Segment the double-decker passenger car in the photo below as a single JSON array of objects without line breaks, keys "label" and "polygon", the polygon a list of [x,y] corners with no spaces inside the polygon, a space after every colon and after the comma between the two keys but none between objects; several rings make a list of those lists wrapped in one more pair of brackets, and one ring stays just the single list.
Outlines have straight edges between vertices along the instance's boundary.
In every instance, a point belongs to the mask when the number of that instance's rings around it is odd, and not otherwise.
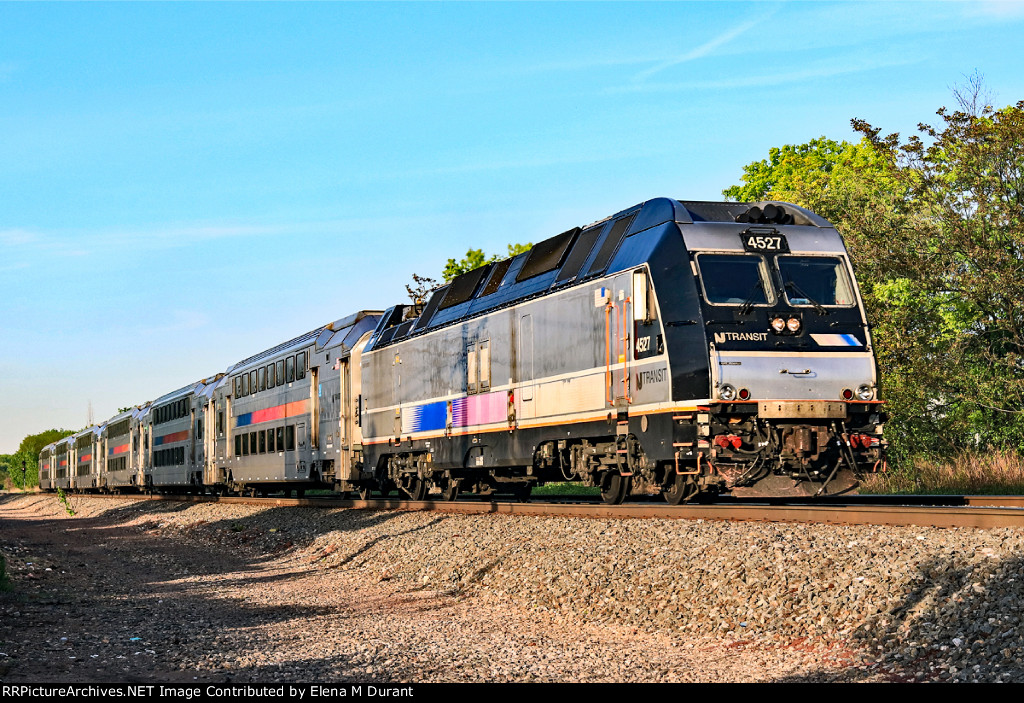
[{"label": "double-decker passenger car", "polygon": [[55,473],[54,468],[54,455],[55,443],[51,443],[43,448],[40,453],[38,462],[39,470],[39,486],[40,490],[53,490],[54,486]]},{"label": "double-decker passenger car", "polygon": [[349,359],[359,340],[374,328],[379,314],[364,311],[328,324],[240,362],[231,367],[213,394],[217,422],[216,465],[208,480],[229,489],[262,492],[284,489],[301,492],[311,487],[331,487],[337,481],[347,480],[359,441],[353,441],[354,411],[350,403],[352,384]]},{"label": "double-decker passenger car", "polygon": [[100,487],[101,473],[101,456],[99,450],[99,440],[100,426],[93,425],[79,432],[72,436],[73,475],[71,479],[70,487],[77,490],[88,490]]},{"label": "double-decker passenger car", "polygon": [[101,486],[113,490],[117,490],[127,487],[134,487],[138,479],[138,470],[131,450],[133,433],[132,410],[126,410],[116,415],[104,424],[100,433],[100,455],[103,461]]}]

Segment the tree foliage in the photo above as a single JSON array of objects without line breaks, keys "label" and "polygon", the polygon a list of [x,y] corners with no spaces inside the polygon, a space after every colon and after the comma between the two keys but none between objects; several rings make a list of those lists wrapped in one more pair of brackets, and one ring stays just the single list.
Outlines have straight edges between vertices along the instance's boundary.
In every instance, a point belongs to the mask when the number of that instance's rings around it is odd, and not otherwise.
[{"label": "tree foliage", "polygon": [[72,431],[61,429],[52,429],[37,434],[28,436],[23,439],[16,453],[8,455],[0,455],[0,485],[10,485],[20,488],[26,488],[38,485],[38,457],[43,448],[48,445],[72,434]]},{"label": "tree foliage", "polygon": [[725,196],[743,200],[780,199],[808,207],[836,224],[847,242],[865,298],[891,420],[888,429],[898,456],[925,451],[950,452],[967,448],[1024,448],[1024,244],[1024,101],[997,111],[979,103],[976,83],[971,94],[958,94],[959,110],[939,109],[939,126],[920,124],[918,133],[903,140],[898,134],[886,135],[863,120],[851,121],[863,138],[855,144],[820,138],[803,145],[772,149],[768,159],[745,167],[742,184],[724,190]]},{"label": "tree foliage", "polygon": [[449,258],[442,272],[442,283],[436,279],[412,274],[413,282],[406,285],[407,292],[414,303],[421,304],[426,301],[432,291],[453,280],[458,276],[490,263],[498,261],[504,258],[510,258],[527,251],[533,246],[529,243],[524,244],[507,244],[507,255],[503,257],[497,254],[488,257],[482,249],[474,249],[470,248],[462,259]]},{"label": "tree foliage", "polygon": [[449,258],[443,271],[442,275],[445,282],[449,282],[458,276],[490,263],[506,258],[510,258],[527,251],[533,246],[530,242],[525,244],[507,244],[507,256],[501,256],[497,254],[487,257],[482,249],[469,249],[464,257],[459,260]]}]

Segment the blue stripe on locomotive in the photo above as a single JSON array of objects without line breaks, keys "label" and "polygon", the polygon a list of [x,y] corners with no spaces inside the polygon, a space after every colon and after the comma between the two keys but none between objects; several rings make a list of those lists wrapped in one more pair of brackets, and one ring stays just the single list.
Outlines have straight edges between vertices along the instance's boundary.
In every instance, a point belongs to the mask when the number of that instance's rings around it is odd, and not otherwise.
[{"label": "blue stripe on locomotive", "polygon": [[410,432],[416,432],[445,429],[447,419],[447,401],[438,401],[405,410],[409,414]]}]

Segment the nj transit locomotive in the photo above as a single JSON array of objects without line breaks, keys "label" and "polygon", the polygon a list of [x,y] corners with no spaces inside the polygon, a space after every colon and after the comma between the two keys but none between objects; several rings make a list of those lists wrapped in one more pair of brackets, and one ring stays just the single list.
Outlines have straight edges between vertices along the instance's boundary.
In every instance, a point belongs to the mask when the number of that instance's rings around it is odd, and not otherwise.
[{"label": "nj transit locomotive", "polygon": [[[842,238],[828,222],[805,209],[786,203],[715,203],[653,199],[583,228],[564,232],[515,257],[462,274],[423,303],[352,315],[246,360],[217,375],[114,418],[94,432],[99,461],[94,472],[58,479],[61,458],[76,466],[78,440],[47,446],[40,458],[41,486],[71,480],[71,488],[123,486],[125,473],[136,487],[254,492],[327,486],[367,496],[396,489],[416,500],[437,491],[448,501],[465,492],[526,497],[535,484],[574,480],[599,487],[604,501],[617,504],[631,494],[661,494],[673,504],[708,495],[831,495],[855,489],[859,477],[884,465],[883,419],[869,328]],[[126,461],[110,467],[119,447]]]}]

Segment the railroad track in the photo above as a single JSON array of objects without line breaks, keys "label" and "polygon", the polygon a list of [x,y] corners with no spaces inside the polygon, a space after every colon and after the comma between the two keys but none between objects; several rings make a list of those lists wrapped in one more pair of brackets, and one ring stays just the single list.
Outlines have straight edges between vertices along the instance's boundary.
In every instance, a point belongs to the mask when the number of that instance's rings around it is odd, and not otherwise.
[{"label": "railroad track", "polygon": [[672,506],[651,502],[637,502],[611,506],[599,503],[559,501],[512,502],[469,500],[451,502],[430,500],[414,501],[397,499],[353,500],[324,497],[297,498],[269,497],[264,498],[198,495],[128,495],[91,496],[94,497],[176,501],[237,503],[278,507],[327,507],[405,511],[428,510],[447,513],[600,518],[730,520],[841,524],[990,528],[1009,527],[1024,527],[1024,496],[855,496],[841,501],[730,501],[712,504],[696,504]]}]

